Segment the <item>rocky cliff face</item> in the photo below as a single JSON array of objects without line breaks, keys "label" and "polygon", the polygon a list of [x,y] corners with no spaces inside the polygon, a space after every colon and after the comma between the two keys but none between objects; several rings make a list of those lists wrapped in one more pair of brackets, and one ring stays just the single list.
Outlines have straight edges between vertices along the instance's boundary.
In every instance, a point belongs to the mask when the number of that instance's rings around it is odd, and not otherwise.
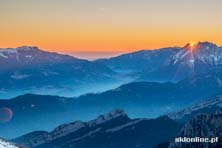
[{"label": "rocky cliff face", "polygon": [[171,143],[169,147],[171,148],[180,147],[193,147],[197,148],[218,147],[222,147],[222,140],[221,142],[222,134],[222,114],[220,110],[213,114],[200,114],[192,118],[182,129],[178,135],[177,138],[179,137],[196,138],[196,137],[203,138],[209,138],[209,139],[218,137],[218,142],[210,143],[212,142],[203,142],[199,143],[195,142],[187,142],[183,143],[179,142],[178,143],[174,142]]}]

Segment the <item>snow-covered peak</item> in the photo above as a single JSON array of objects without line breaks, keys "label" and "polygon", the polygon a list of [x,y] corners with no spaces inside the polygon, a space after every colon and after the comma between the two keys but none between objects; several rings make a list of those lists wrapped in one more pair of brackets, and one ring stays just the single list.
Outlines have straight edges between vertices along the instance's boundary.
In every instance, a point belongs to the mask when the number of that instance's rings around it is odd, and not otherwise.
[{"label": "snow-covered peak", "polygon": [[15,50],[20,51],[39,51],[40,49],[38,47],[34,46],[30,47],[32,46],[23,46],[15,48]]},{"label": "snow-covered peak", "polygon": [[219,47],[215,44],[210,42],[199,42],[198,41],[197,46],[199,49],[204,49],[205,48],[206,49],[210,49],[217,48]]},{"label": "snow-covered peak", "polygon": [[24,53],[25,56],[31,56],[28,54],[33,53],[35,53],[39,51],[41,51],[38,47],[24,46],[20,46],[22,47],[12,48],[0,48],[0,58],[2,58],[7,59],[11,57],[15,57],[17,58]]},{"label": "snow-covered peak", "polygon": [[193,43],[187,43],[183,48],[183,49],[188,50],[190,50],[192,48],[196,50],[212,49],[218,48],[219,47],[215,44],[210,42],[204,41],[206,42],[198,42],[197,44]]},{"label": "snow-covered peak", "polygon": [[190,47],[192,47],[196,50],[198,50],[211,49],[218,48],[218,47],[215,43],[207,42],[209,41],[201,42],[202,41],[195,43],[188,43],[182,48],[184,49],[188,49],[186,48],[190,49]]},{"label": "snow-covered peak", "polygon": [[19,147],[13,144],[2,139],[0,139],[0,148],[19,148]]},{"label": "snow-covered peak", "polygon": [[219,47],[215,44],[208,42],[199,42],[196,44],[188,44],[182,48],[181,49],[178,53],[173,56],[172,63],[174,64],[187,65],[192,68],[198,63],[200,63],[208,65],[214,65],[212,66],[218,65],[222,63],[222,48]]},{"label": "snow-covered peak", "polygon": [[37,51],[41,50],[37,47],[33,46],[34,47],[28,46],[19,46],[21,47],[13,48],[0,48],[0,53],[15,53],[25,51]]}]

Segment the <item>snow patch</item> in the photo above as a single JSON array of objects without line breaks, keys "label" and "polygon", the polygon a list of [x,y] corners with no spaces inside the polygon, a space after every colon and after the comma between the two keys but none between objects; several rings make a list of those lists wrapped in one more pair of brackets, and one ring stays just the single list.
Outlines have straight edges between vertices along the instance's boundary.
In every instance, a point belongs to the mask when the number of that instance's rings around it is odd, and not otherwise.
[{"label": "snow patch", "polygon": [[0,148],[18,148],[20,147],[16,146],[13,144],[2,139],[0,139]]},{"label": "snow patch", "polygon": [[9,57],[3,54],[5,53],[1,52],[0,52],[0,57],[7,58]]}]

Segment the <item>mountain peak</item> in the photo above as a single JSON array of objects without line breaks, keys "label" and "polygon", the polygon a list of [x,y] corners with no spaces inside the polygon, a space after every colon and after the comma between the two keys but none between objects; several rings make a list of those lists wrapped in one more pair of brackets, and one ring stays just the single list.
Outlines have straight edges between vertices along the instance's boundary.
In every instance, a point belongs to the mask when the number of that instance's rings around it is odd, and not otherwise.
[{"label": "mountain peak", "polygon": [[215,44],[207,41],[201,42],[200,40],[198,43],[190,42],[192,43],[188,43],[183,47],[186,49],[190,49],[188,50],[193,49],[198,49],[196,50],[203,49],[214,49],[219,47]]},{"label": "mountain peak", "polygon": [[124,111],[120,109],[115,109],[117,110],[112,110],[112,111],[104,115],[99,116],[97,119],[100,119],[101,117],[105,120],[108,120],[116,118],[121,116],[126,117],[127,115]]},{"label": "mountain peak", "polygon": [[21,46],[16,48],[15,49],[15,50],[20,51],[39,51],[40,49],[36,46]]},{"label": "mountain peak", "polygon": [[[196,43],[188,43],[184,48],[183,46],[182,50],[177,53],[173,58],[173,62],[174,64],[178,63],[189,67],[192,68],[193,71],[194,67],[197,67],[198,62],[201,63],[200,65],[204,65],[203,64],[208,65],[215,66],[219,65],[222,61],[222,50],[216,44],[208,42],[200,42]],[[206,66],[205,67],[206,69]]]},{"label": "mountain peak", "polygon": [[8,54],[13,53],[23,52],[32,51],[40,51],[40,49],[38,47],[34,46],[19,46],[21,47],[13,48],[0,48],[0,53],[2,53],[3,55],[3,53],[7,54],[8,52]]},{"label": "mountain peak", "polygon": [[41,51],[38,47],[32,46],[34,47],[28,46],[20,46],[22,47],[12,48],[0,48],[0,58],[8,59],[8,58],[16,55],[17,58],[18,56],[18,54],[23,53],[35,53],[39,51]]},{"label": "mountain peak", "polygon": [[215,44],[210,42],[204,41],[206,42],[198,42],[197,45],[200,49],[202,47],[209,48],[215,48],[219,47]]}]

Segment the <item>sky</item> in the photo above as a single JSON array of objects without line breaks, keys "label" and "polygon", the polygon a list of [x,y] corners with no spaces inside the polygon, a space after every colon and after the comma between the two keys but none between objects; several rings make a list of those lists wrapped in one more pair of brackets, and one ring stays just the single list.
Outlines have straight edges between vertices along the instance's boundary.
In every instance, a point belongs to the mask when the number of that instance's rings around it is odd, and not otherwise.
[{"label": "sky", "polygon": [[32,46],[37,46],[45,50],[69,53],[90,53],[94,52],[101,53],[115,53],[128,52],[143,49],[154,49],[171,46],[184,46],[187,42],[210,41],[222,46],[222,8],[222,0],[0,0],[0,48],[23,46],[23,45]]}]

